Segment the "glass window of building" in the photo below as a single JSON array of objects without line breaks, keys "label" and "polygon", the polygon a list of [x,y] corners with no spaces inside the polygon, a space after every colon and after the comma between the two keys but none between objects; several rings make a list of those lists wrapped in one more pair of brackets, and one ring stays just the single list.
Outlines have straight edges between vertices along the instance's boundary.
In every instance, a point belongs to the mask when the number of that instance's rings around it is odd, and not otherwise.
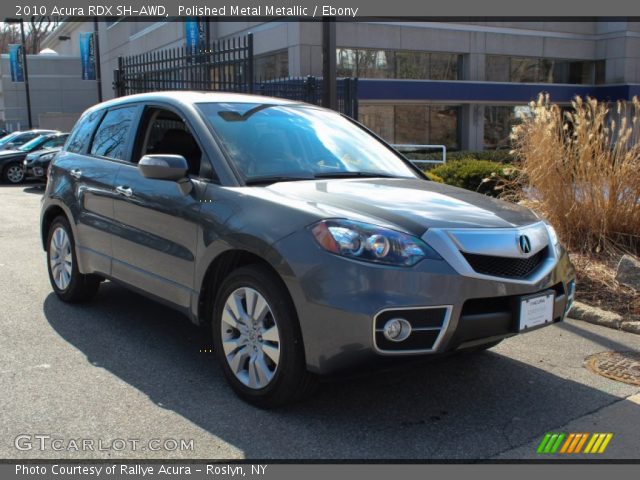
[{"label": "glass window of building", "polygon": [[394,114],[395,132],[394,143],[401,144],[428,144],[430,140],[429,129],[429,105],[396,105]]},{"label": "glass window of building", "polygon": [[450,150],[459,149],[458,105],[450,105],[405,104],[397,105],[391,105],[361,104],[359,108],[359,121],[387,141],[394,144],[443,144]]},{"label": "glass window of building", "polygon": [[396,78],[401,79],[426,79],[430,78],[430,54],[425,52],[401,51],[396,52]]},{"label": "glass window of building", "polygon": [[488,81],[501,82],[510,82],[510,76],[509,57],[505,56],[491,55],[486,56],[486,78]]},{"label": "glass window of building", "polygon": [[454,150],[459,148],[459,138],[458,117],[459,107],[447,105],[440,106],[430,106],[430,127],[429,144],[445,145],[450,150]]},{"label": "glass window of building", "polygon": [[512,127],[518,122],[522,115],[526,115],[529,107],[527,106],[485,106],[484,111],[484,149],[497,149],[510,148],[510,135]]},{"label": "glass window of building", "polygon": [[430,73],[429,78],[433,80],[455,80],[459,79],[459,65],[461,56],[456,54],[438,53],[430,53]]},{"label": "glass window of building", "polygon": [[392,142],[394,141],[394,105],[359,105],[358,109],[359,121],[365,125],[376,134],[387,141]]},{"label": "glass window of building", "polygon": [[513,57],[498,55],[487,55],[485,65],[487,81],[504,82],[559,83],[572,84],[592,84],[604,79],[604,66],[602,61],[565,60],[561,59],[525,57]]},{"label": "glass window of building", "polygon": [[405,51],[365,49],[337,48],[337,73],[338,77],[383,78],[438,80],[460,80],[462,55],[455,53],[435,53],[415,51]]},{"label": "glass window of building", "polygon": [[288,51],[285,50],[265,55],[257,56],[254,61],[254,72],[257,79],[266,79],[286,77],[289,75],[288,55]]},{"label": "glass window of building", "polygon": [[358,77],[367,78],[394,78],[395,64],[394,52],[389,50],[357,49],[357,69]]},{"label": "glass window of building", "polygon": [[510,81],[518,83],[534,83],[538,81],[538,65],[539,61],[537,58],[519,57],[511,57],[510,62]]},{"label": "glass window of building", "polygon": [[338,48],[336,53],[336,69],[338,77],[353,77],[357,76],[356,65],[357,65],[356,56],[356,50],[348,48]]}]

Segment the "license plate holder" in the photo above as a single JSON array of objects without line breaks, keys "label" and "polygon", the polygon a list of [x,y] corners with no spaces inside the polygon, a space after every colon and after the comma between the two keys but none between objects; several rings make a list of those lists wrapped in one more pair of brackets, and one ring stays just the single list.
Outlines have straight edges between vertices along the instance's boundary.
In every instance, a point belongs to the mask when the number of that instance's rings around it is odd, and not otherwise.
[{"label": "license plate holder", "polygon": [[555,302],[555,292],[551,290],[540,293],[521,297],[519,307],[519,331],[526,331],[553,322],[553,313]]}]

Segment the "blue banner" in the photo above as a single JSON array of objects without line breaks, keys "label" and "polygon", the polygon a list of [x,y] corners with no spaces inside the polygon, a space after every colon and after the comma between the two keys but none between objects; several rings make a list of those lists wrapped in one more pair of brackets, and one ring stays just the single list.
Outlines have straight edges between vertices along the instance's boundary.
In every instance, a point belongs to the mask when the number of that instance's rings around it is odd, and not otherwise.
[{"label": "blue banner", "polygon": [[184,22],[185,26],[185,34],[187,53],[191,55],[194,55],[200,52],[206,45],[208,40],[207,36],[207,20],[196,17],[187,17]]},{"label": "blue banner", "polygon": [[80,53],[82,69],[82,80],[96,80],[96,66],[95,43],[95,32],[82,32],[79,37],[80,45]]},{"label": "blue banner", "polygon": [[18,44],[9,44],[9,56],[11,76],[12,82],[24,82],[24,70],[22,50],[22,45]]}]

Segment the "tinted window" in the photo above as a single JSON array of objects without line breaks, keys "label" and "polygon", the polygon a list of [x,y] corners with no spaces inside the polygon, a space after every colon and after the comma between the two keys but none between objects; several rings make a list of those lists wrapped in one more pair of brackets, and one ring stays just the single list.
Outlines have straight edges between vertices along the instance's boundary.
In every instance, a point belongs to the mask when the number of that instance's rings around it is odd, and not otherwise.
[{"label": "tinted window", "polygon": [[91,154],[111,158],[125,160],[127,144],[137,106],[133,106],[111,110],[105,116],[94,136],[91,149]]},{"label": "tinted window", "polygon": [[96,111],[82,117],[75,127],[68,142],[66,150],[76,153],[85,152],[93,132],[104,112],[105,111]]},{"label": "tinted window", "polygon": [[67,136],[59,136],[48,140],[41,145],[40,148],[42,149],[46,149],[60,147],[64,144],[67,138]]}]

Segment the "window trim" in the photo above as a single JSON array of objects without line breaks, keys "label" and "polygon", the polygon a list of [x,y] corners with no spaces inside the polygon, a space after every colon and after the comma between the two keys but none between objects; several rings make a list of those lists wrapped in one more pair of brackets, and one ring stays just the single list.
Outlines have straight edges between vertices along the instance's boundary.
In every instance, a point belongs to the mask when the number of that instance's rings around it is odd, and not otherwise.
[{"label": "window trim", "polygon": [[[141,119],[142,103],[133,102],[113,106],[104,109],[104,112],[99,122],[92,133],[90,142],[88,142],[88,147],[85,155],[92,158],[113,161],[127,164],[131,164],[132,162],[126,158],[131,158],[133,145],[133,133],[137,131]],[[128,137],[125,143],[125,159],[114,158],[95,154],[91,152],[95,136],[100,128],[106,117],[111,112],[126,108],[134,108],[134,113],[132,117],[132,124],[133,126],[128,133]]]}]

